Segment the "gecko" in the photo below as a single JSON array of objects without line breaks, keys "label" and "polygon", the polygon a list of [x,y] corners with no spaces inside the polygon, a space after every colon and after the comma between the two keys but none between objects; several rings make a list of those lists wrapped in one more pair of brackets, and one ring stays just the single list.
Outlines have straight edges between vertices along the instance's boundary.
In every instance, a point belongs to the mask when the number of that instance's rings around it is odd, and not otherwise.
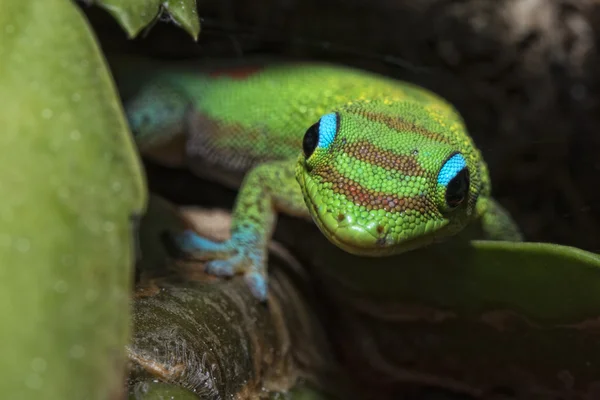
[{"label": "gecko", "polygon": [[167,65],[134,70],[139,86],[124,103],[127,120],[140,149],[158,147],[176,137],[184,137],[186,163],[197,174],[238,190],[232,214],[231,237],[223,242],[216,242],[188,230],[175,235],[175,243],[184,254],[206,261],[205,273],[223,277],[242,274],[254,297],[262,301],[268,298],[267,247],[273,233],[278,212],[312,221],[330,242],[347,252],[361,256],[381,257],[395,255],[448,239],[474,223],[479,223],[485,239],[520,241],[523,235],[510,215],[491,195],[491,184],[487,166],[457,110],[442,97],[417,85],[351,67],[315,62],[275,62],[213,67]]}]

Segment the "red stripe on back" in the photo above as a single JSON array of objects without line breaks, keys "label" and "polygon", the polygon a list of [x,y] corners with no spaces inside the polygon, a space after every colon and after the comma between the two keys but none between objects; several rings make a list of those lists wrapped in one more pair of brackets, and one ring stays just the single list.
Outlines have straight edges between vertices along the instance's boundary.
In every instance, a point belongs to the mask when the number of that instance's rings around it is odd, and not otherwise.
[{"label": "red stripe on back", "polygon": [[208,76],[215,77],[225,77],[233,79],[240,80],[245,79],[262,71],[265,68],[262,66],[247,66],[243,67],[235,68],[230,69],[218,70],[210,72]]}]

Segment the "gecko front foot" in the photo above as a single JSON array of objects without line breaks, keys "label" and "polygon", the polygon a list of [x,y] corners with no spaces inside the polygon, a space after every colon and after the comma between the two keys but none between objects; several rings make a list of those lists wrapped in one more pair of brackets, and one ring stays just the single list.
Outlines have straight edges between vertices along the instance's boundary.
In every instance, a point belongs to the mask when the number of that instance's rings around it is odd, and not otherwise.
[{"label": "gecko front foot", "polygon": [[189,230],[175,237],[176,245],[185,253],[202,260],[206,260],[205,273],[216,276],[232,276],[236,274],[242,274],[253,295],[261,301],[265,301],[267,297],[267,282],[264,252],[256,245],[256,241],[242,235],[232,235],[232,238],[224,242],[216,242],[203,237]]}]

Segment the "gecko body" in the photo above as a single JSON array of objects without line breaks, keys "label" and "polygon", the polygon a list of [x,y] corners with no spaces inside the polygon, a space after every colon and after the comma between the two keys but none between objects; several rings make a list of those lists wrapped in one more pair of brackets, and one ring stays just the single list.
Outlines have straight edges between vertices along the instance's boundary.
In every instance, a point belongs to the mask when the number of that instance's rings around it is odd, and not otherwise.
[{"label": "gecko body", "polygon": [[263,300],[267,297],[267,246],[274,228],[277,213],[284,213],[312,220],[330,241],[347,252],[367,256],[387,256],[415,249],[453,236],[475,221],[481,224],[485,237],[491,239],[521,240],[519,230],[504,209],[492,199],[487,167],[456,110],[442,98],[424,89],[408,83],[350,68],[320,64],[304,63],[256,65],[215,70],[152,67],[143,77],[141,88],[126,102],[125,109],[130,126],[141,148],[159,143],[177,135],[185,135],[188,164],[201,175],[240,189],[233,212],[230,240],[216,243],[189,231],[177,237],[177,242],[183,251],[208,260],[207,273],[226,277],[242,272],[256,298]]}]

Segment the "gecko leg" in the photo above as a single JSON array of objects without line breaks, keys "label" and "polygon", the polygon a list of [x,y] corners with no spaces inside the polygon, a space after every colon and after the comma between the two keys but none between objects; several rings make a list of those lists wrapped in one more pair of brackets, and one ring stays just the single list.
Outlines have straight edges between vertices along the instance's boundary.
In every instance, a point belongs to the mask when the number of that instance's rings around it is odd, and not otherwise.
[{"label": "gecko leg", "polygon": [[261,301],[266,300],[268,293],[267,264],[267,247],[272,235],[278,211],[288,214],[308,217],[308,212],[294,174],[295,160],[269,162],[258,166],[248,173],[240,189],[233,212],[230,239],[224,242],[216,242],[203,237],[192,231],[186,231],[174,238],[180,250],[194,258],[206,260],[206,273],[217,276],[230,276],[242,274],[253,295]]},{"label": "gecko leg", "polygon": [[492,240],[519,241],[523,241],[523,236],[519,228],[510,215],[497,201],[492,198],[488,198],[485,202],[481,202],[486,211],[482,216],[482,226],[486,240]]}]

